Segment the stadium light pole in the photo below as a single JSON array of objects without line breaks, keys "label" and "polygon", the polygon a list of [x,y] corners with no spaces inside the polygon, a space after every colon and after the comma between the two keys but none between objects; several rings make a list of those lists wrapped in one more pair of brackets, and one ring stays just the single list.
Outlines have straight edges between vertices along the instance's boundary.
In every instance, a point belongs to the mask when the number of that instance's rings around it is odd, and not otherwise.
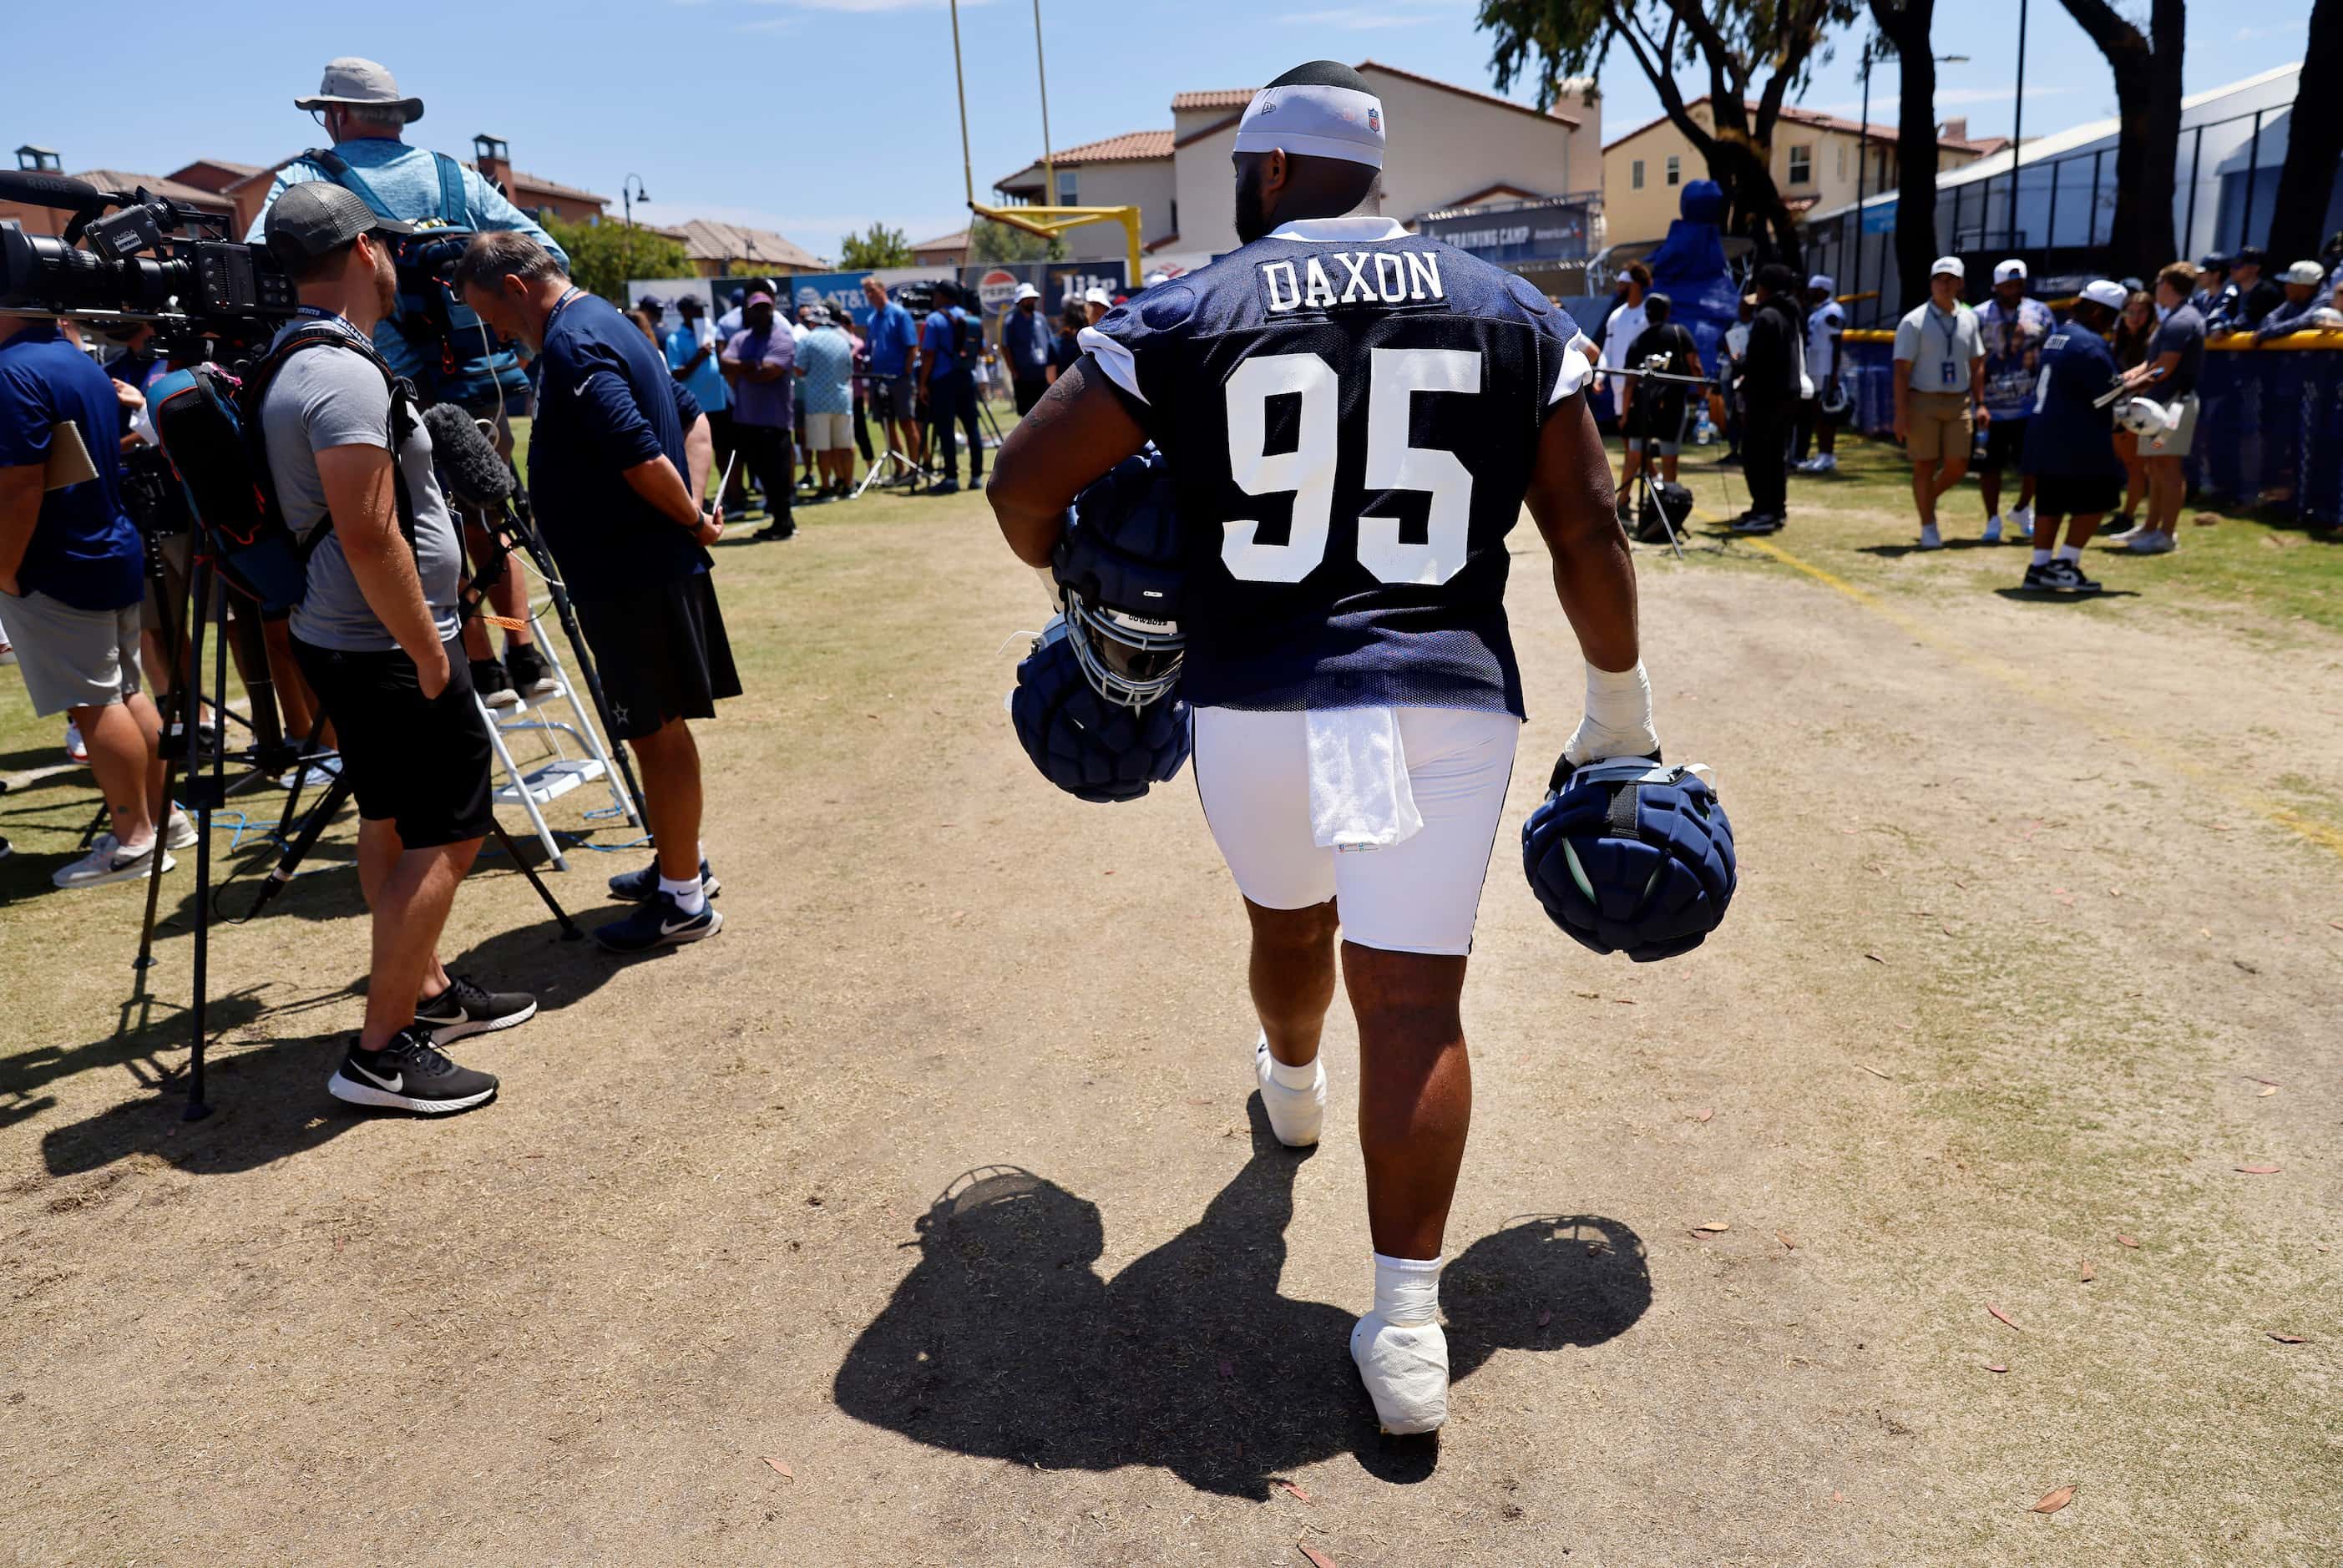
[{"label": "stadium light pole", "polygon": [[1043,53],[1040,0],[1033,0],[1033,8],[1040,108],[1044,145],[1045,187],[1050,204],[1059,203],[1061,197],[1054,178],[1054,161],[1047,109],[1046,71]]}]

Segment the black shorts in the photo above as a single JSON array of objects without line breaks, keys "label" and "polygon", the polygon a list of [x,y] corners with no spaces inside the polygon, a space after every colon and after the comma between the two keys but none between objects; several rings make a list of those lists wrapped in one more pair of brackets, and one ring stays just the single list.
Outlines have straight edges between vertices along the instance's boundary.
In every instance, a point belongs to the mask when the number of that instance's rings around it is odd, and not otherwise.
[{"label": "black shorts", "polygon": [[295,638],[292,646],[298,663],[333,726],[346,777],[350,779],[362,819],[392,821],[406,849],[428,848],[484,838],[493,827],[490,782],[491,748],[459,638],[446,643],[451,679],[436,699],[422,697],[415,666],[403,651],[345,652],[317,648]]},{"label": "black shorts", "polygon": [[1983,441],[1984,455],[1978,464],[1979,471],[1998,474],[2008,468],[2021,467],[2026,432],[2026,421],[2022,418],[2007,418],[1996,417],[1986,427]]},{"label": "black shorts", "polygon": [[607,722],[613,738],[630,739],[652,735],[672,719],[713,719],[715,700],[739,696],[741,691],[709,573],[700,572],[677,581],[649,585],[627,595],[574,598],[574,608],[594,658],[608,708]]},{"label": "black shorts", "polygon": [[2073,476],[2052,474],[2036,475],[2035,509],[2037,516],[2069,518],[2107,514],[2118,509],[2126,482],[2121,475]]}]

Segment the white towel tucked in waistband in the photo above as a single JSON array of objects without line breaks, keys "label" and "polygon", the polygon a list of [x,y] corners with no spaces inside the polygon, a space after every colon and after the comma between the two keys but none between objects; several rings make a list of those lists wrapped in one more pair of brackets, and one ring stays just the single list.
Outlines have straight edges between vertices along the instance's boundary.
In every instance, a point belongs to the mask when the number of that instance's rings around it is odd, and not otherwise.
[{"label": "white towel tucked in waistband", "polygon": [[1342,850],[1367,850],[1392,847],[1409,839],[1423,828],[1423,819],[1413,799],[1396,710],[1389,706],[1308,712],[1306,727],[1311,816],[1315,845]]}]

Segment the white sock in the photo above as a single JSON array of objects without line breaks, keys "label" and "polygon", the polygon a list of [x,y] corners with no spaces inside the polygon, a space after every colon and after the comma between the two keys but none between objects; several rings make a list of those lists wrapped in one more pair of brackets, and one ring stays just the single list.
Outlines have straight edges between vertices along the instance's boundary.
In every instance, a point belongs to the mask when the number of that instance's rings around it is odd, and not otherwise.
[{"label": "white sock", "polygon": [[704,840],[699,840],[697,845],[698,858],[703,862],[707,860],[708,855]]},{"label": "white sock", "polygon": [[2038,568],[2048,564],[2052,558],[2052,552],[2036,547],[2032,552],[2031,562],[2032,567]]},{"label": "white sock", "polygon": [[1310,1063],[1292,1065],[1275,1060],[1272,1055],[1271,1059],[1271,1074],[1273,1081],[1282,1087],[1296,1091],[1306,1091],[1312,1089],[1317,1081],[1318,1065],[1314,1058]]},{"label": "white sock", "polygon": [[1375,1278],[1374,1292],[1375,1311],[1386,1322],[1397,1326],[1428,1325],[1436,1322],[1440,1274],[1444,1260],[1439,1257],[1423,1261],[1393,1258],[1377,1252],[1373,1254]]},{"label": "white sock", "polygon": [[2061,544],[2055,552],[2056,559],[2072,564],[2078,564],[2082,557],[2082,548],[2069,544]]},{"label": "white sock", "polygon": [[673,898],[681,910],[688,915],[696,915],[705,909],[706,901],[701,880],[696,873],[684,880],[672,880],[661,875],[659,879],[659,891]]}]

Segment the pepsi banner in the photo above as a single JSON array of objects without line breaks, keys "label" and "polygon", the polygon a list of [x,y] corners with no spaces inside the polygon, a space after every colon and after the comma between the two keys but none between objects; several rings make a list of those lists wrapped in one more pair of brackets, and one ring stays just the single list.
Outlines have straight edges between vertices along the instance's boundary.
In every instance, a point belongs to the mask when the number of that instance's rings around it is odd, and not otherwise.
[{"label": "pepsi banner", "polygon": [[1094,288],[1103,291],[1111,300],[1131,290],[1126,262],[1115,261],[1001,263],[964,266],[958,271],[960,283],[979,297],[988,340],[998,343],[1001,316],[1013,303],[1020,285],[1031,285],[1041,292],[1040,312],[1053,317],[1062,313],[1067,306]]}]

